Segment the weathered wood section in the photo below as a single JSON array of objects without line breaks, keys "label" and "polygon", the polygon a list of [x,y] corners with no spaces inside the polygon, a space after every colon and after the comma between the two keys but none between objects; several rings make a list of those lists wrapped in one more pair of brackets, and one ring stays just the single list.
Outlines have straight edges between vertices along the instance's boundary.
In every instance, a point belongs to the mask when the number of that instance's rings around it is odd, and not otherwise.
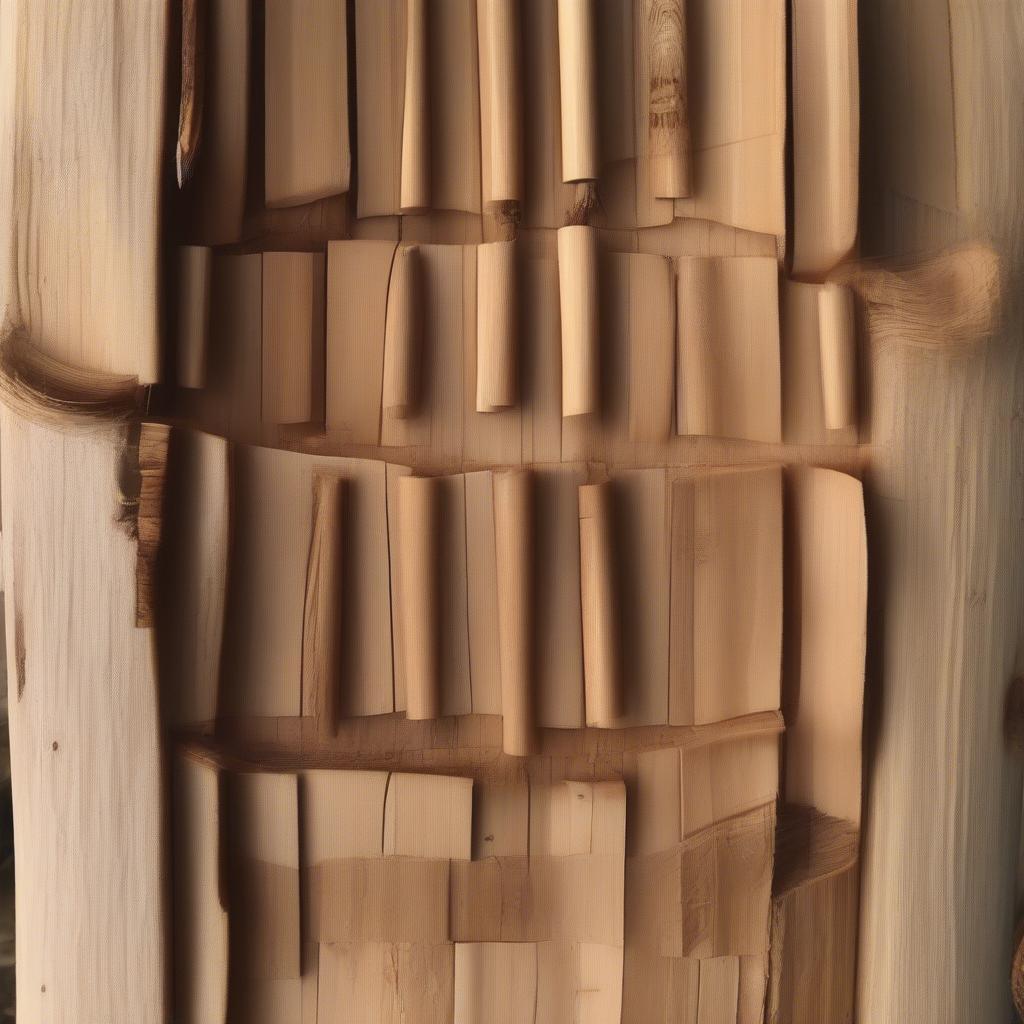
[{"label": "weathered wood section", "polygon": [[144,384],[158,377],[158,252],[160,160],[162,156],[169,0],[113,0],[68,4],[55,0],[5,0],[0,6],[0,325],[8,321],[24,326],[32,343],[51,356],[80,367],[138,376]]},{"label": "weathered wood section", "polygon": [[871,572],[871,647],[866,695],[866,806],[857,1013],[862,1024],[914,1021],[1005,1021],[1011,1019],[1009,975],[1013,929],[1013,894],[1021,812],[1021,763],[1007,750],[1002,723],[1005,692],[1020,663],[1024,563],[1021,546],[1024,371],[1019,287],[1024,219],[1024,141],[1018,129],[1024,91],[1024,11],[1015,2],[861,0],[866,166],[862,248],[868,257],[934,249],[954,240],[991,238],[1002,258],[1007,282],[1003,330],[971,351],[914,350],[892,342],[871,352],[872,434],[879,447],[867,484]]},{"label": "weathered wood section", "polygon": [[31,1024],[95,1022],[161,1024],[166,1020],[163,828],[156,683],[152,631],[135,627],[137,545],[129,525],[121,520],[121,473],[133,458],[120,432],[82,434],[33,425],[4,410],[0,423],[3,506],[3,542],[11,752],[15,822],[18,1020]]}]

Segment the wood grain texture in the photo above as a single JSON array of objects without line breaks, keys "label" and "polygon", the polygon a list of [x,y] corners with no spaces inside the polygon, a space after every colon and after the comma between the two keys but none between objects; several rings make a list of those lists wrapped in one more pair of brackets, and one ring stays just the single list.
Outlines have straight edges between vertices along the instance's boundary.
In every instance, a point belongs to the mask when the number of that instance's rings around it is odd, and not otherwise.
[{"label": "wood grain texture", "polygon": [[693,130],[694,193],[690,198],[674,200],[675,217],[697,217],[779,236],[785,235],[786,201],[785,151],[787,128],[787,5],[781,0],[687,0],[687,53],[690,88],[688,98]]},{"label": "wood grain texture", "polygon": [[207,722],[216,717],[224,622],[229,535],[229,445],[222,437],[176,428],[170,439],[159,565],[160,587],[155,626],[161,696],[161,714],[164,727]]},{"label": "wood grain texture", "polygon": [[265,194],[268,207],[304,204],[349,190],[351,160],[349,141],[347,0],[268,0],[265,17]]},{"label": "wood grain texture", "polygon": [[3,536],[12,772],[15,811],[18,1019],[72,1024],[86,1020],[162,1024],[167,1020],[164,891],[165,831],[162,812],[157,696],[152,632],[135,628],[135,543],[117,519],[119,466],[125,438],[115,432],[81,436],[30,424],[4,410],[0,424],[2,446]]},{"label": "wood grain texture", "polygon": [[519,0],[477,0],[480,87],[482,203],[520,202],[522,196],[523,162],[522,143],[522,109],[521,28]]},{"label": "wood grain texture", "polygon": [[154,621],[154,606],[158,589],[157,565],[163,519],[163,506],[170,428],[165,424],[146,423],[141,426],[138,444],[138,492],[131,498],[122,497],[128,511],[134,513],[135,531],[137,542],[136,581],[136,626],[151,627]]},{"label": "wood grain texture", "polygon": [[499,241],[477,247],[476,404],[476,412],[493,412],[517,404],[519,390],[519,335],[521,290],[518,285],[518,261],[515,241]]},{"label": "wood grain texture", "polygon": [[406,716],[412,720],[436,718],[441,712],[441,618],[440,549],[442,485],[438,479],[406,476],[398,480],[398,530],[400,601],[406,680]]},{"label": "wood grain texture", "polygon": [[606,482],[581,486],[579,490],[580,540],[580,587],[581,595],[586,716],[587,726],[608,727],[623,713],[623,699],[621,677],[621,644],[616,572],[615,546],[618,535],[612,484]]},{"label": "wood grain texture", "polygon": [[0,320],[23,325],[31,343],[49,355],[76,366],[138,376],[142,383],[155,382],[159,372],[158,231],[160,160],[163,154],[169,0],[136,3],[129,0],[69,5],[52,0],[7,0],[0,9]]},{"label": "wood grain texture", "polygon": [[792,275],[818,281],[852,252],[856,241],[859,185],[859,105],[857,27],[857,0],[795,0],[791,24],[793,179]]},{"label": "wood grain texture", "polygon": [[388,287],[384,332],[383,375],[381,405],[381,416],[390,419],[404,419],[416,413],[422,389],[423,342],[425,313],[424,302],[423,273],[418,245],[400,246],[395,252]]},{"label": "wood grain texture", "polygon": [[682,199],[690,195],[692,187],[692,162],[688,99],[687,64],[686,0],[645,0],[644,9],[648,24],[648,43],[650,51],[648,118],[650,172],[654,196]]},{"label": "wood grain texture", "polygon": [[859,881],[859,831],[852,823],[831,817],[804,806],[789,805],[780,816],[776,842],[776,865],[772,897],[771,960],[767,1012],[767,1024],[815,1024],[853,1020]]},{"label": "wood grain texture", "polygon": [[314,421],[321,422],[324,414],[325,332],[326,279],[324,255],[319,253],[265,252],[262,257],[262,372],[261,419],[265,427]]},{"label": "wood grain texture", "polygon": [[177,380],[180,387],[201,389],[205,383],[208,338],[209,332],[212,268],[212,249],[199,246],[181,246],[177,253],[177,310],[176,352]]},{"label": "wood grain texture", "polygon": [[[1019,469],[1024,436],[1019,412],[1024,391],[1020,300],[1012,296],[1004,310],[1002,330],[979,347],[957,354],[900,345],[897,337],[871,351],[873,439],[881,446],[868,482],[872,563],[886,567],[871,585],[872,627],[884,623],[884,644],[874,648],[867,685],[866,806],[857,1000],[858,1020],[1009,1020],[1011,1011],[1008,975],[1014,928],[1013,892],[1020,834],[1021,764],[1006,748],[1002,730],[1005,692],[1019,664],[1024,581],[1019,551],[1023,499]],[[1019,54],[1024,41],[1024,18],[1013,3],[910,4],[862,0],[864,62],[871,70],[864,98],[864,124],[879,123],[885,130],[865,137],[865,192],[862,243],[865,255],[889,256],[936,248],[954,241],[990,238],[1002,256],[1004,273],[1019,281],[1024,204],[1020,185],[1024,148],[1016,128],[1024,84]],[[937,178],[955,172],[959,213],[936,207]],[[932,31],[952,41],[952,76],[944,75]],[[924,80],[907,78],[934,60],[936,64]]]},{"label": "wood grain texture", "polygon": [[677,284],[677,431],[681,434],[705,434],[775,442],[781,437],[781,412],[777,265],[772,259],[754,257],[725,259],[684,258],[679,261]]},{"label": "wood grain texture", "polygon": [[562,355],[562,416],[567,417],[595,413],[599,407],[601,376],[599,342],[599,263],[596,229],[583,225],[573,225],[559,229],[557,236]]},{"label": "wood grain texture", "polygon": [[186,752],[176,752],[171,767],[171,781],[173,816],[173,879],[174,1017],[186,1024],[205,1024],[224,1019],[227,1010],[228,992],[229,922],[225,887],[222,883],[222,817],[220,772],[214,767],[191,758]]},{"label": "wood grain texture", "polygon": [[[871,386],[867,404],[876,447],[858,455],[840,449],[789,449],[789,461],[870,461],[868,511],[880,573],[873,590],[873,613],[885,636],[873,649],[864,906],[859,1004],[864,1021],[999,1019],[1008,1012],[1006,975],[1012,925],[1010,899],[1020,814],[1020,773],[1001,745],[1002,696],[1017,663],[1017,629],[1022,617],[1022,579],[1015,557],[1023,501],[1019,476],[1021,382],[1019,310],[1012,306],[1004,332],[981,348],[956,354],[905,350],[896,331],[870,352]],[[148,917],[112,927],[114,943],[93,938],[105,924],[93,906],[78,932],[86,889],[112,894],[111,865],[98,856],[100,840],[88,826],[69,835],[85,852],[70,877],[47,843],[71,817],[39,816],[39,806],[93,810],[93,799],[130,841],[122,846],[134,857],[155,857],[149,835],[140,840],[122,807],[143,806],[147,828],[157,813],[148,745],[139,772],[139,735],[152,735],[131,721],[132,765],[122,762],[128,732],[119,716],[140,714],[139,687],[151,671],[145,647],[127,625],[124,650],[96,652],[94,636],[107,636],[130,592],[131,559],[109,520],[116,458],[90,456],[90,440],[46,435],[45,455],[10,458],[8,432],[4,433],[5,521],[7,578],[14,586],[14,606],[44,611],[9,618],[14,690],[45,678],[46,714],[13,722],[20,795],[33,790],[52,751],[42,725],[101,721],[81,742],[105,741],[103,770],[114,774],[82,794],[81,778],[96,778],[91,764],[77,765],[73,774],[43,775],[44,800],[15,797],[22,834],[44,837],[19,858],[26,872],[23,920],[42,920],[44,927],[22,935],[28,1019],[80,1019],[95,1008],[98,1019],[155,1020],[143,998],[155,989]],[[867,61],[880,83],[873,123],[899,126],[868,160],[874,199],[866,218],[865,249],[887,255],[991,234],[1012,271],[1019,272],[1021,209],[1010,181],[1019,180],[1022,147],[1012,120],[1023,92],[1015,56],[1023,37],[1020,14],[1007,3],[929,4],[864,0]],[[248,727],[311,758],[387,757],[399,743],[411,769],[452,756],[501,765],[484,721],[402,723],[402,727],[357,724],[333,747],[305,747],[302,722],[271,718]],[[41,44],[35,20],[54,7],[0,7],[2,81],[39,82],[40,71],[19,64]],[[903,103],[907,53],[914,68],[934,45],[936,17],[952,52],[950,76],[924,106]],[[83,305],[122,320],[137,304],[104,303],[102,295],[143,274],[145,244],[124,252],[123,275],[98,275]],[[680,460],[761,460],[778,448],[686,441],[673,451]],[[591,772],[614,770],[615,754],[576,735],[542,741]],[[52,621],[67,621],[69,607],[77,615],[68,640],[88,653],[71,668],[52,651]],[[936,137],[956,156],[951,197],[926,159]],[[143,894],[130,908],[144,918],[158,883],[128,871],[128,887]],[[45,871],[67,900],[40,907]],[[744,975],[720,964],[728,1003]],[[700,39],[716,16],[708,4],[697,4]],[[77,970],[83,987],[72,1012],[67,979]],[[107,181],[84,165],[74,181]],[[71,565],[51,553],[69,545],[77,552]],[[118,955],[134,967],[124,992]],[[436,458],[463,458],[461,432],[457,444]],[[132,22],[150,12],[110,8]],[[657,459],[655,448],[628,453],[635,460]],[[456,274],[461,287],[468,272],[460,254]],[[19,246],[31,236],[1,232]],[[64,947],[84,930],[85,946]],[[16,162],[32,147],[11,147]],[[99,18],[92,8],[69,17]],[[549,449],[561,456],[560,433]],[[132,334],[142,352],[147,335]],[[119,1004],[109,997],[117,977]]]},{"label": "wood grain texture", "polygon": [[407,0],[406,18],[404,100],[402,130],[400,207],[402,211],[430,208],[431,202],[431,103],[430,84],[428,0]]},{"label": "wood grain texture", "polygon": [[181,0],[181,83],[178,132],[176,151],[176,172],[179,189],[190,177],[202,138],[206,61],[206,7],[202,0]]},{"label": "wood grain texture", "polygon": [[827,284],[818,292],[819,347],[821,367],[822,396],[825,426],[830,430],[844,429],[856,424],[857,344],[856,311],[852,290],[839,284]]},{"label": "wood grain texture", "polygon": [[562,180],[566,183],[597,180],[600,171],[598,137],[596,25],[596,12],[593,0],[558,0],[558,43],[561,108],[561,138]]},{"label": "wood grain texture", "polygon": [[534,585],[533,578],[533,481],[529,471],[519,470],[496,474],[494,478],[494,521],[496,556],[497,615],[501,684],[501,710],[503,722],[503,750],[509,755],[526,755],[535,748],[535,718],[532,638]]},{"label": "wood grain texture", "polygon": [[344,481],[337,477],[318,473],[313,477],[312,496],[312,533],[307,566],[303,619],[302,664],[302,714],[314,716],[325,731],[333,731],[338,707],[340,620],[344,607],[342,584],[344,541]]},{"label": "wood grain texture", "polygon": [[251,0],[203,0],[198,5],[206,19],[205,62],[205,82],[201,148],[191,166],[191,177],[183,189],[184,223],[181,228],[181,240],[209,245],[233,244],[242,238],[248,174],[247,157],[250,102]]}]

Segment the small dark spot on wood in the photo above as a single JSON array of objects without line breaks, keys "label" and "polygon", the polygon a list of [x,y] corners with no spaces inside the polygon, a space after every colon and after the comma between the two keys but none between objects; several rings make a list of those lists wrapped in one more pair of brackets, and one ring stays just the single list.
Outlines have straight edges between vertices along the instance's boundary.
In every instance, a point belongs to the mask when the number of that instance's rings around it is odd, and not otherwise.
[{"label": "small dark spot on wood", "polygon": [[45,984],[42,984],[40,989],[41,993],[45,993],[46,992],[46,988]]},{"label": "small dark spot on wood", "polygon": [[1018,756],[1024,755],[1024,677],[1017,677],[1012,679],[1006,691],[1004,705],[1004,735],[1008,745]]},{"label": "small dark spot on wood", "polygon": [[58,748],[58,741],[54,740],[52,744],[52,750],[57,752]]},{"label": "small dark spot on wood", "polygon": [[484,836],[484,840],[490,842],[494,840],[494,836],[493,834],[489,834]]}]

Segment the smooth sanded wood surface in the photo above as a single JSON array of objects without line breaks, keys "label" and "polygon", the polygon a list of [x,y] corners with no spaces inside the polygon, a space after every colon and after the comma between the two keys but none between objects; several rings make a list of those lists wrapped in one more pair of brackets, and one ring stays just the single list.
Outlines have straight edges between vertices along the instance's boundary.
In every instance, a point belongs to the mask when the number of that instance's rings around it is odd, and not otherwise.
[{"label": "smooth sanded wood surface", "polygon": [[107,1021],[164,1024],[166,1016],[165,830],[163,820],[153,631],[135,628],[136,546],[128,526],[120,523],[119,476],[125,437],[121,432],[71,433],[30,424],[5,410],[0,421],[3,504],[3,540],[12,778],[14,782],[18,1021],[60,1024]]},{"label": "smooth sanded wood surface", "polygon": [[143,383],[156,381],[159,371],[158,253],[160,160],[163,153],[166,52],[171,0],[109,0],[71,4],[53,0],[6,0],[0,7],[0,320],[24,326],[32,344],[52,356],[76,366],[138,376]]}]

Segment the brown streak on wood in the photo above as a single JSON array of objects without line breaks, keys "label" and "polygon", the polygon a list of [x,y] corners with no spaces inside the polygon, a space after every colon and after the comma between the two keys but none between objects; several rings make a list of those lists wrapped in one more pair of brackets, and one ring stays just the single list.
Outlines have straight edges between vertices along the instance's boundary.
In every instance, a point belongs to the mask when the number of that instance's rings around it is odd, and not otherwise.
[{"label": "brown streak on wood", "polygon": [[19,607],[15,606],[15,623],[14,627],[15,645],[15,663],[18,701],[20,701],[24,694],[26,678],[26,654],[23,616]]},{"label": "brown streak on wood", "polygon": [[205,43],[206,0],[182,0],[181,91],[176,156],[176,169],[178,186],[182,189],[191,177],[202,139],[206,52]]},{"label": "brown streak on wood", "polygon": [[164,486],[170,430],[168,425],[146,422],[142,426],[139,441],[139,469],[140,481],[137,510],[137,535],[138,549],[136,567],[136,627],[148,627],[153,626],[156,582],[155,578],[161,529]]},{"label": "brown streak on wood", "polygon": [[648,117],[650,171],[654,197],[685,198],[691,194],[692,184],[690,124],[687,88],[687,63],[686,0],[647,0],[647,36],[650,55],[650,71]]}]

